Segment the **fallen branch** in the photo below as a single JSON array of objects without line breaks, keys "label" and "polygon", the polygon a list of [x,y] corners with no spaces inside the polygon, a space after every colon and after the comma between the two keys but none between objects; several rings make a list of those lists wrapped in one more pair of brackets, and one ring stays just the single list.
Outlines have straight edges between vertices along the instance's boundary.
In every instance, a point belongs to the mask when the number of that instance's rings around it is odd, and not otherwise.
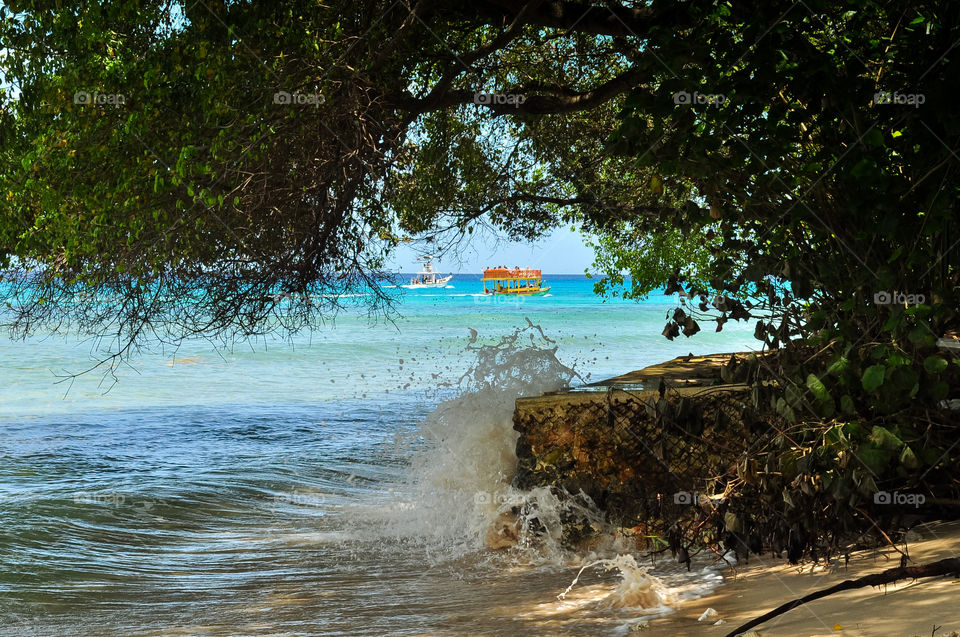
[{"label": "fallen branch", "polygon": [[759,617],[748,622],[728,633],[725,637],[734,637],[775,617],[809,602],[828,596],[841,591],[861,588],[869,586],[879,586],[907,578],[915,579],[960,572],[960,557],[955,557],[942,560],[924,565],[892,568],[882,572],[869,575],[856,579],[844,581],[831,587],[817,591],[784,604],[773,610]]}]

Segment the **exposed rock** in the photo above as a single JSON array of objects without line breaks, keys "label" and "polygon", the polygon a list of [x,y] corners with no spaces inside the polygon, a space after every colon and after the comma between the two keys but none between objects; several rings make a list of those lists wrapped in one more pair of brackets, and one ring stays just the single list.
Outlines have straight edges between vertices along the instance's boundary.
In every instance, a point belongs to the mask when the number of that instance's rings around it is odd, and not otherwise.
[{"label": "exposed rock", "polygon": [[519,520],[517,515],[512,512],[509,511],[505,512],[501,512],[495,519],[488,530],[485,538],[485,542],[488,548],[498,550],[512,547],[516,545],[519,540]]},{"label": "exposed rock", "polygon": [[[512,484],[521,489],[550,485],[561,487],[571,494],[581,490],[607,513],[609,521],[626,528],[649,524],[652,519],[676,519],[685,507],[716,506],[726,480],[737,475],[737,460],[750,445],[752,431],[767,427],[757,420],[751,388],[744,384],[719,384],[721,366],[749,368],[751,362],[745,357],[726,354],[709,357],[686,357],[609,380],[604,390],[563,393],[518,399],[513,424],[520,434],[517,445],[518,467]],[[627,389],[636,380],[653,389]]]}]

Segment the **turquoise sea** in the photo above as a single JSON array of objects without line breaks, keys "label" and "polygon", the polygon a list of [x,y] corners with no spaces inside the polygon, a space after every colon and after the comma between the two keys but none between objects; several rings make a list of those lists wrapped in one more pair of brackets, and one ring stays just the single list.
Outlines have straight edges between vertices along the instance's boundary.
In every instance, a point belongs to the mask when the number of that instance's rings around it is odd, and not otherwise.
[{"label": "turquoise sea", "polygon": [[[513,438],[510,419],[514,397],[609,377],[681,355],[754,349],[753,325],[728,323],[719,335],[706,323],[699,335],[670,342],[659,335],[676,299],[657,294],[642,302],[597,298],[584,276],[546,275],[550,296],[515,299],[482,297],[479,275],[457,275],[446,289],[397,290],[399,314],[391,320],[371,319],[361,305],[309,333],[218,348],[202,340],[139,352],[110,376],[98,370],[68,380],[97,361],[94,343],[68,335],[35,335],[24,341],[0,340],[0,635],[488,635],[621,634],[641,618],[669,614],[672,607],[716,587],[720,577],[706,563],[689,574],[662,563],[651,572],[665,592],[657,609],[613,602],[624,581],[643,576],[626,564],[622,547],[611,544],[605,554],[575,555],[545,541],[495,553],[484,547],[484,533],[504,497],[538,506],[541,521],[562,506],[550,493],[513,493],[509,488]],[[557,599],[583,565],[600,558],[620,559],[617,569],[592,568],[563,600]]]}]

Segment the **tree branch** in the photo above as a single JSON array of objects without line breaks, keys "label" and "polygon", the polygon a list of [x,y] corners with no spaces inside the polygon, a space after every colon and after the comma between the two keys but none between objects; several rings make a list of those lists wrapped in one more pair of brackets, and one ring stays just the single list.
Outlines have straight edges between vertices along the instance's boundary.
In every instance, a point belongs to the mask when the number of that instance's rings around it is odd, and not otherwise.
[{"label": "tree branch", "polygon": [[[542,0],[536,0],[526,4],[514,18],[508,28],[489,42],[471,51],[455,56],[456,63],[455,67],[443,75],[427,96],[421,100],[424,110],[434,110],[435,104],[449,89],[456,77],[465,70],[471,70],[471,65],[476,61],[504,47],[514,39],[520,35],[522,28],[525,24],[524,20],[537,8]],[[465,67],[459,70],[454,70],[458,64]]]},{"label": "tree branch", "polygon": [[[544,2],[534,11],[530,13],[526,22],[543,27],[549,27],[597,35],[618,36],[635,36],[644,34],[653,26],[670,22],[662,13],[655,13],[651,7],[628,8],[618,4],[610,4],[602,6],[580,2],[567,2],[560,0]],[[480,14],[494,18],[508,19],[518,14],[519,4],[514,0],[489,0],[476,3],[475,7]]]},{"label": "tree branch", "polygon": [[[576,112],[591,109],[619,95],[634,89],[641,82],[643,74],[638,70],[629,70],[588,91],[580,92],[569,91],[569,94],[540,95],[525,96],[529,90],[525,87],[516,88],[515,94],[525,95],[523,103],[505,104],[482,104],[496,114],[554,114]],[[392,97],[391,101],[399,107],[417,114],[462,105],[475,103],[476,92],[458,90],[435,96],[433,90],[427,98],[418,99],[407,93]]]},{"label": "tree branch", "polygon": [[740,626],[728,633],[725,637],[734,637],[771,619],[809,602],[828,596],[841,591],[857,589],[869,586],[878,586],[894,582],[901,579],[910,578],[915,579],[960,572],[960,557],[946,559],[920,566],[892,568],[882,572],[869,575],[853,580],[846,580],[829,588],[823,589],[786,603],[763,615]]}]

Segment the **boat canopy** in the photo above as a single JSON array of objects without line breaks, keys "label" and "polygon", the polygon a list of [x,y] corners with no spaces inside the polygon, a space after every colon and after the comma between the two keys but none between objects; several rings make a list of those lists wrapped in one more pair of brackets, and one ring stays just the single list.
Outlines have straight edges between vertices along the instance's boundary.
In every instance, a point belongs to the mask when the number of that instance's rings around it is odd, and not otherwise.
[{"label": "boat canopy", "polygon": [[542,279],[542,270],[538,269],[518,268],[508,269],[510,268],[489,268],[484,270],[482,280],[526,279]]},{"label": "boat canopy", "polygon": [[484,293],[529,295],[544,293],[547,289],[541,288],[542,280],[542,273],[541,269],[517,268],[510,269],[502,268],[489,268],[484,270],[482,280]]}]

